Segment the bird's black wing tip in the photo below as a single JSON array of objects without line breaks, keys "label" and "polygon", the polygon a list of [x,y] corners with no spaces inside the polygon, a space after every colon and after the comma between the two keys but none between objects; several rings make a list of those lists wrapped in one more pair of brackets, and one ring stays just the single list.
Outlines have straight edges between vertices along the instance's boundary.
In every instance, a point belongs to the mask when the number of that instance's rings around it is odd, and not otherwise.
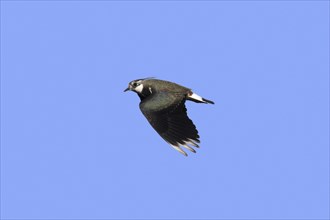
[{"label": "bird's black wing tip", "polygon": [[204,98],[201,99],[206,102],[208,104],[216,104],[212,101]]}]

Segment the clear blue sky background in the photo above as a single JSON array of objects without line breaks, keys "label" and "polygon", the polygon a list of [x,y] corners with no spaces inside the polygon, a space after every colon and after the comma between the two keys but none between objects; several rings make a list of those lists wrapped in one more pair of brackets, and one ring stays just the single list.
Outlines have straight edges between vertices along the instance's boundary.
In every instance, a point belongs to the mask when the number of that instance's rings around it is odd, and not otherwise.
[{"label": "clear blue sky background", "polygon": [[[308,219],[329,218],[329,29],[329,2],[325,1],[249,1],[207,1],[120,2],[116,1],[80,2],[1,1],[1,218],[41,219],[52,218],[199,218],[274,219],[289,218]],[[133,93],[122,93],[130,80],[151,76],[176,82],[191,88],[200,95],[215,101],[217,105],[187,104],[188,112],[198,128],[201,138],[201,149],[185,158],[166,144],[150,126],[138,109],[139,98]]]}]

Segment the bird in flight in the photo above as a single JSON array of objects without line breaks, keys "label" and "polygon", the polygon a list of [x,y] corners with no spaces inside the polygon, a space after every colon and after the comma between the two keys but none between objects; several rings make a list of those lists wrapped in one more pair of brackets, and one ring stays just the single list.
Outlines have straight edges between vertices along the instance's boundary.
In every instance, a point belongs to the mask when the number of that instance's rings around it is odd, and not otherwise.
[{"label": "bird in flight", "polygon": [[139,105],[141,111],[151,125],[163,139],[175,149],[187,157],[187,153],[183,151],[182,147],[187,149],[196,154],[195,148],[199,148],[199,144],[200,142],[198,132],[192,121],[187,115],[187,110],[185,106],[185,101],[187,100],[199,103],[214,104],[214,102],[201,97],[188,88],[182,86],[172,82],[151,78],[132,80],[124,91],[132,91],[137,93],[141,101]]}]

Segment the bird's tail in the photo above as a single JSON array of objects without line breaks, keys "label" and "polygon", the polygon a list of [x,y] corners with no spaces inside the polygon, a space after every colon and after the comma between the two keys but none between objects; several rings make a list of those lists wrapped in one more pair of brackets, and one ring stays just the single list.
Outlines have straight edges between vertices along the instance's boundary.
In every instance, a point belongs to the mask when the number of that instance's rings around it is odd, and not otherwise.
[{"label": "bird's tail", "polygon": [[214,104],[214,102],[210,100],[204,98],[200,96],[195,93],[192,92],[188,94],[187,99],[193,101],[197,103],[203,103]]}]

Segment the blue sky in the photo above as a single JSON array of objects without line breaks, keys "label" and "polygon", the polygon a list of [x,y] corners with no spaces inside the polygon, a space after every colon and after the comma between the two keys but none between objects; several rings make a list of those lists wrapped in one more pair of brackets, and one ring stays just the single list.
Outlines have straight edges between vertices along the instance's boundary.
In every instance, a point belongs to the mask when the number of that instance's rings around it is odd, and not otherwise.
[{"label": "blue sky", "polygon": [[[278,219],[329,219],[329,2],[325,1],[206,1],[164,1],[160,2],[136,1],[54,1],[50,2],[32,1],[1,1],[1,219],[72,219],[153,218]],[[149,76],[173,81],[193,89],[198,94],[216,102],[215,106],[187,102],[188,113],[198,128],[201,138],[201,149],[185,158],[165,143],[150,126],[139,110],[139,98],[133,93],[122,93],[130,80]]]}]

